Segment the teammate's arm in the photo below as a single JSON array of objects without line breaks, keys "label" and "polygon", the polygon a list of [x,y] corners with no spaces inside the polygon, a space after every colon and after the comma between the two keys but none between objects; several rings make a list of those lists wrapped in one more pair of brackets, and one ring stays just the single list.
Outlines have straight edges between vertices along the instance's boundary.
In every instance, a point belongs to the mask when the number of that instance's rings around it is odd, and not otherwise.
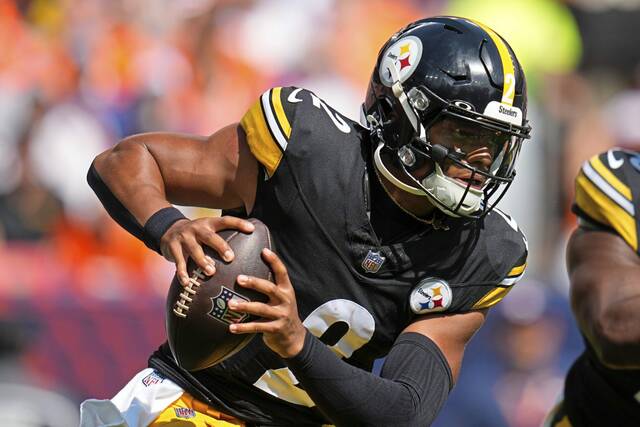
[{"label": "teammate's arm", "polygon": [[[114,147],[98,155],[91,166],[89,181],[111,216],[133,234],[132,229],[140,230],[153,214],[174,204],[218,208],[244,207],[247,212],[251,211],[255,198],[258,169],[257,162],[248,148],[243,130],[237,123],[224,128],[208,137],[162,133],[146,133],[125,138]],[[231,249],[215,232],[227,228],[237,228],[247,232],[252,231],[253,225],[237,218],[223,217],[176,221],[163,235],[160,246],[164,256],[176,263],[178,274],[182,281],[186,280],[186,257],[191,256],[206,272],[213,262],[206,258],[200,245],[204,243],[216,249],[226,259],[230,259],[224,254]]]},{"label": "teammate's arm", "polygon": [[603,231],[595,231],[578,228],[572,235],[567,248],[567,262],[571,285],[571,301],[573,310],[582,331],[604,364],[613,368],[632,368],[636,369],[640,367],[640,258],[619,235]]},{"label": "teammate's arm", "polygon": [[269,297],[269,303],[230,301],[229,306],[232,310],[249,313],[261,317],[261,321],[230,325],[230,330],[235,333],[262,333],[264,342],[285,360],[289,368],[320,410],[336,425],[374,425],[423,426],[431,423],[443,405],[459,372],[465,345],[484,322],[486,310],[450,315],[439,314],[424,316],[415,321],[400,334],[386,359],[380,377],[351,365],[338,357],[325,345],[306,330],[298,316],[295,294],[284,265],[273,252],[264,249],[263,257],[274,273],[275,282],[252,277],[238,276],[238,284],[263,293]]}]

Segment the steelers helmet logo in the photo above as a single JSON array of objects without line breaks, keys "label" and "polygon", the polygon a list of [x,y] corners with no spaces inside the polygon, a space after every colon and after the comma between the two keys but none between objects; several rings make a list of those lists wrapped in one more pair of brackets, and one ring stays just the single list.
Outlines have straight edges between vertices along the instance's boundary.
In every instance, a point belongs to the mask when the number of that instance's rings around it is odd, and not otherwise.
[{"label": "steelers helmet logo", "polygon": [[400,39],[393,43],[385,52],[381,59],[379,69],[379,74],[381,82],[386,86],[391,87],[398,77],[401,83],[405,81],[412,75],[420,61],[422,54],[422,42],[418,37],[412,36],[408,36]]},{"label": "steelers helmet logo", "polygon": [[416,314],[420,314],[444,311],[450,307],[452,300],[452,294],[451,289],[446,281],[438,278],[428,278],[422,280],[412,291],[410,297],[410,306],[412,311]]}]

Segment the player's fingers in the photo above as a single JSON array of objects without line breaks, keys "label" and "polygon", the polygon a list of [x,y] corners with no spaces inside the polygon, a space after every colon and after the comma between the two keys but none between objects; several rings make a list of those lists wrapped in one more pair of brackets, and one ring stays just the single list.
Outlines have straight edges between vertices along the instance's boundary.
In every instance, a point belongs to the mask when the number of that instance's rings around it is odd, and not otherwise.
[{"label": "player's fingers", "polygon": [[248,334],[257,333],[270,332],[276,329],[275,322],[258,322],[239,323],[231,324],[229,327],[230,332],[237,334]]},{"label": "player's fingers", "polygon": [[268,248],[264,248],[262,251],[262,256],[268,263],[275,277],[275,282],[280,286],[291,286],[287,270],[284,264],[276,254]]},{"label": "player's fingers", "polygon": [[177,241],[172,241],[168,246],[169,252],[172,258],[176,265],[176,273],[178,278],[180,282],[183,286],[187,286],[189,282],[189,279],[186,267],[186,262],[182,248],[181,244]]},{"label": "player's fingers", "polygon": [[232,261],[234,256],[233,252],[227,241],[220,236],[213,230],[208,227],[205,230],[201,229],[197,231],[197,237],[199,241],[214,249],[220,256],[224,260],[228,262]]},{"label": "player's fingers", "polygon": [[277,287],[274,283],[267,280],[251,276],[239,275],[237,278],[237,283],[246,288],[252,289],[262,293],[268,296],[272,300],[276,299],[280,299],[279,296]]},{"label": "player's fingers", "polygon": [[215,223],[215,228],[217,231],[225,229],[234,229],[239,230],[246,233],[252,233],[255,229],[254,224],[249,221],[244,219],[231,216],[223,216],[219,217]]},{"label": "player's fingers", "polygon": [[192,236],[185,236],[183,239],[183,247],[189,255],[200,268],[208,275],[213,275],[215,272],[215,266],[212,259],[210,257],[206,256],[201,246],[196,239]]},{"label": "player's fingers", "polygon": [[241,301],[233,299],[228,302],[229,308],[234,311],[239,312],[245,313],[257,316],[261,318],[268,319],[276,319],[281,317],[278,310],[273,307],[266,304],[259,302]]}]

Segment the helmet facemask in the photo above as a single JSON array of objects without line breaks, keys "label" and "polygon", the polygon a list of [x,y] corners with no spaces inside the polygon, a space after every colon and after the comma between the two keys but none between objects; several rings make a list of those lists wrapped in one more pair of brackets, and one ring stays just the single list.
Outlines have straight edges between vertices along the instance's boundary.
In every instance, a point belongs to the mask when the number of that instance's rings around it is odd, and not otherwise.
[{"label": "helmet facemask", "polygon": [[[500,200],[515,177],[515,164],[524,138],[528,138],[529,127],[506,122],[473,111],[462,101],[447,102],[423,86],[411,88],[407,94],[397,79],[393,85],[393,92],[413,129],[412,135],[399,144],[387,144],[379,122],[372,114],[367,117],[372,134],[380,142],[374,153],[374,160],[379,171],[396,186],[412,194],[428,197],[431,203],[450,216],[457,217],[480,218],[488,213]],[[468,144],[463,140],[458,143],[439,140],[432,135],[432,129],[444,121],[456,122],[469,129],[474,128],[480,131],[483,137],[494,136],[490,144],[491,164],[479,167],[469,164],[464,158],[469,155],[455,146]],[[391,154],[397,159],[396,164],[413,185],[403,182],[387,169],[381,158],[381,150],[385,149],[395,151]],[[434,169],[423,178],[416,178],[413,172],[417,169],[416,164],[424,164],[425,159],[431,160]],[[464,180],[449,176],[445,172],[452,166],[463,172]],[[469,131],[467,137],[474,138]]]}]

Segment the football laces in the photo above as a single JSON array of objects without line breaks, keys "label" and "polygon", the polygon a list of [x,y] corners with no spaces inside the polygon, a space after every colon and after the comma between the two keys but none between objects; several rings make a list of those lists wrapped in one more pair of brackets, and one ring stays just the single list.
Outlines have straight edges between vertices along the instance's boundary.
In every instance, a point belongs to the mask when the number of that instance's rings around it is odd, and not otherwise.
[{"label": "football laces", "polygon": [[183,318],[187,318],[187,313],[189,309],[188,303],[192,302],[192,296],[196,295],[197,289],[201,284],[197,279],[203,280],[205,277],[204,273],[199,266],[194,270],[192,275],[189,279],[189,284],[183,290],[179,295],[180,299],[176,302],[173,309],[173,313],[179,317]]}]

